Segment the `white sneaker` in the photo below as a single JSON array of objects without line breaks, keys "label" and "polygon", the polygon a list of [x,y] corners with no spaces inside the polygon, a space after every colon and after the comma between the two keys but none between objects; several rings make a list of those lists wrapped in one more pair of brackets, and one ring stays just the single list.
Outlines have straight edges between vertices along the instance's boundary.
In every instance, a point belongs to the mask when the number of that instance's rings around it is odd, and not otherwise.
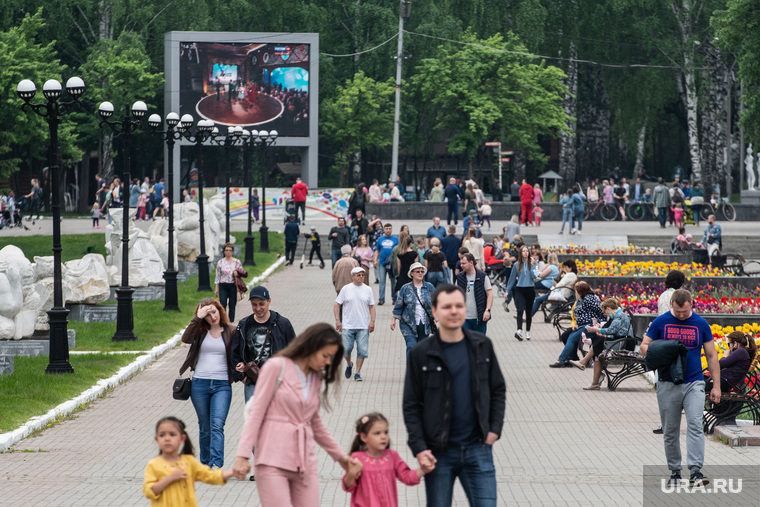
[{"label": "white sneaker", "polygon": [[525,335],[525,339],[527,340],[531,340],[531,336],[530,332],[526,332]]},{"label": "white sneaker", "polygon": [[572,228],[570,231],[570,234],[573,235],[577,233],[578,232],[576,228]]},{"label": "white sneaker", "polygon": [[582,232],[580,231],[576,231],[576,235],[582,235]]}]

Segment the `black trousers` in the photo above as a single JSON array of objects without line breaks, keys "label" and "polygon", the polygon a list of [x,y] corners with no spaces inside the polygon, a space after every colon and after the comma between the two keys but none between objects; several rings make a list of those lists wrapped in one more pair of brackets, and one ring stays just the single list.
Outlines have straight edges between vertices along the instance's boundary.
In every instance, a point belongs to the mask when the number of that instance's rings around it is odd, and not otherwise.
[{"label": "black trousers", "polygon": [[305,206],[306,202],[304,201],[295,201],[296,211],[295,215],[297,222],[298,220],[298,212],[299,208],[301,210],[302,222],[299,223],[305,223]]},{"label": "black trousers", "polygon": [[235,309],[237,302],[237,291],[234,283],[219,283],[219,299],[220,303],[227,313],[230,322],[235,321]]},{"label": "black trousers", "polygon": [[530,331],[532,322],[532,309],[535,296],[535,289],[532,287],[514,287],[514,301],[517,313],[517,328],[522,329],[523,312],[525,311],[526,331]]},{"label": "black trousers", "polygon": [[285,250],[286,261],[291,263],[291,265],[294,261],[295,253],[297,245],[297,242],[287,242],[286,240],[285,247],[286,252]]},{"label": "black trousers", "polygon": [[311,263],[315,252],[321,263],[325,262],[324,261],[321,254],[321,247],[318,245],[312,244],[312,245],[309,256],[309,263]]}]

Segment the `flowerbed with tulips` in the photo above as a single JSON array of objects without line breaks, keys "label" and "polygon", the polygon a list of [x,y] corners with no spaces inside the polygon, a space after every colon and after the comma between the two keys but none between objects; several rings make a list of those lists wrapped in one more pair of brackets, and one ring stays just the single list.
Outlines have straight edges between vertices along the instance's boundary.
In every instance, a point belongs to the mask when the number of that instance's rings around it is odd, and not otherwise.
[{"label": "flowerbed with tulips", "polygon": [[[730,285],[717,287],[710,285],[685,286],[693,295],[693,310],[699,314],[760,314],[760,287],[753,290]],[[608,284],[597,289],[597,294],[602,300],[608,297],[614,297],[618,299],[623,307],[635,314],[656,314],[658,310],[657,303],[660,294],[666,290],[664,283],[648,284],[633,282],[623,286],[615,284]]]},{"label": "flowerbed with tulips", "polygon": [[661,255],[666,254],[662,248],[654,247],[644,247],[631,244],[624,246],[609,247],[591,246],[568,244],[570,245],[551,245],[544,247],[545,251],[559,254],[598,255],[635,255],[639,254],[644,255]]},{"label": "flowerbed with tulips", "polygon": [[579,276],[642,276],[665,276],[672,270],[680,270],[688,277],[731,277],[733,273],[704,265],[693,263],[689,264],[642,261],[622,263],[612,260],[598,259],[594,261],[583,261],[577,262]]}]

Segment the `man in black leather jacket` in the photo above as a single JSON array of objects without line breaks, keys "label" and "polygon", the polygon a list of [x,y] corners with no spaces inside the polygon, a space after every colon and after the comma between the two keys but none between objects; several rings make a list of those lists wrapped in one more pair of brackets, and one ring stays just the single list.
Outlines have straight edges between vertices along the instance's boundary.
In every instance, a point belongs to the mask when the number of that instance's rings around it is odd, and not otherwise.
[{"label": "man in black leather jacket", "polygon": [[[268,289],[262,286],[256,286],[251,289],[249,298],[253,313],[239,321],[233,338],[232,359],[237,371],[242,372],[246,362],[255,361],[260,369],[267,359],[286,347],[295,338],[295,332],[291,323],[287,318],[270,309],[271,299]],[[245,377],[244,394],[246,403],[255,392],[255,384]]]},{"label": "man in black leather jacket", "polygon": [[432,310],[439,327],[438,333],[418,342],[409,355],[404,389],[403,408],[408,435],[408,444],[422,467],[436,463],[435,470],[426,475],[425,483],[428,505],[451,505],[454,479],[458,476],[471,505],[496,507],[496,484],[492,450],[493,443],[500,437],[504,418],[506,398],[506,385],[490,340],[485,335],[462,328],[466,313],[464,292],[455,285],[445,284],[438,287],[432,296]]}]

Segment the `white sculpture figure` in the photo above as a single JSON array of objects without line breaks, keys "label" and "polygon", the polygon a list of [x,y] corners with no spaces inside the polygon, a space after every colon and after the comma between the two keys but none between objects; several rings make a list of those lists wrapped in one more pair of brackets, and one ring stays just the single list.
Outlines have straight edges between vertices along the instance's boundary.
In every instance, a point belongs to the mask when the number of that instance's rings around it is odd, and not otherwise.
[{"label": "white sculpture figure", "polygon": [[[175,235],[177,242],[177,259],[184,261],[195,262],[197,257],[200,253],[199,217],[200,213],[198,204],[194,202],[174,204]],[[205,250],[210,259],[213,259],[217,252],[217,247],[224,242],[224,213],[215,205],[209,205],[208,201],[204,199],[205,243]]]},{"label": "white sculpture figure", "polygon": [[[758,177],[760,177],[760,152],[758,152],[757,155],[757,165]],[[760,190],[760,181],[759,179],[757,189]]]},{"label": "white sculpture figure", "polygon": [[[750,143],[746,149],[745,166],[746,178],[748,190],[753,190],[756,184],[756,180],[753,165],[752,144]],[[758,158],[760,159],[760,153]]]},{"label": "white sculpture figure", "polygon": [[[144,287],[150,285],[163,285],[163,262],[153,246],[148,235],[132,226],[129,233],[129,286],[134,287]],[[122,239],[122,213],[114,213],[112,217],[112,223],[106,227],[106,248],[107,252],[106,263],[111,287],[121,285]]]},{"label": "white sculpture figure", "polygon": [[87,254],[81,259],[73,260],[65,263],[66,271],[62,281],[66,303],[83,304],[95,304],[109,300],[110,295],[110,289],[106,264],[104,257],[99,254]]},{"label": "white sculpture figure", "polygon": [[[148,230],[148,234],[151,242],[162,261],[164,269],[168,269],[168,220],[158,220],[153,222],[152,222]],[[177,250],[178,252],[177,243],[176,227],[175,225],[174,244],[174,261],[173,265],[175,270],[177,269]]]},{"label": "white sculpture figure", "polygon": [[26,335],[31,335],[35,327],[35,318],[40,306],[40,299],[35,290],[35,272],[30,261],[26,259],[22,251],[17,247],[9,245],[0,250],[0,339],[19,339]]}]

